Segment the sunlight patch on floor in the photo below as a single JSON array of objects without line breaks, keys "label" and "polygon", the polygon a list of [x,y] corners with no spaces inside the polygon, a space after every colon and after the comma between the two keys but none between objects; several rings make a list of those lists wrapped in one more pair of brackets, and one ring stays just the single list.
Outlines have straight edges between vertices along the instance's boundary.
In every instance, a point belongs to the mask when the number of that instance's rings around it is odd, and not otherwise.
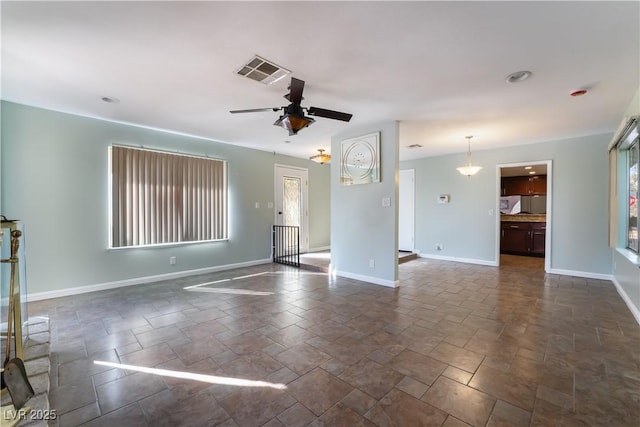
[{"label": "sunlight patch on floor", "polygon": [[190,289],[184,288],[187,290],[193,292],[219,293],[224,294],[249,295],[274,295],[274,292],[256,291],[248,289],[226,288],[216,288],[198,287],[194,287]]},{"label": "sunlight patch on floor", "polygon": [[214,384],[218,384],[247,387],[266,387],[283,390],[287,388],[285,384],[274,383],[237,378],[223,377],[179,371],[170,370],[123,364],[111,362],[94,360],[94,364],[133,371],[141,372],[151,374],[176,378],[187,379]]},{"label": "sunlight patch on floor", "polygon": [[204,286],[216,285],[255,277],[265,275],[323,275],[327,277],[328,273],[319,272],[299,271],[291,271],[263,272],[247,275],[213,281],[185,287],[182,289],[189,291],[215,293],[237,294],[244,295],[272,295],[276,292],[259,291],[249,289],[231,288],[206,287]]}]

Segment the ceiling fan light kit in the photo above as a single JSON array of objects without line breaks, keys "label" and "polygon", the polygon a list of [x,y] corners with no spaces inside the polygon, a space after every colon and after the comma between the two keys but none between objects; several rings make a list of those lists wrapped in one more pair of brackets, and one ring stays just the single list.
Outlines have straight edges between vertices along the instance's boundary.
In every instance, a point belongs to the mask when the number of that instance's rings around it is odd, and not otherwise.
[{"label": "ceiling fan light kit", "polygon": [[231,114],[241,113],[271,111],[275,112],[281,110],[285,112],[273,124],[288,130],[290,136],[296,135],[301,129],[309,126],[315,122],[314,119],[305,115],[305,109],[309,116],[314,116],[349,122],[353,114],[346,113],[315,107],[306,108],[301,106],[303,98],[302,94],[304,89],[305,82],[296,78],[292,77],[289,89],[291,91],[283,97],[291,102],[288,106],[264,108],[239,110],[230,110]]},{"label": "ceiling fan light kit", "polygon": [[308,117],[303,116],[299,116],[287,113],[274,122],[274,125],[279,126],[289,131],[289,136],[297,135],[298,131],[310,125],[316,121]]},{"label": "ceiling fan light kit", "polygon": [[466,165],[456,168],[461,174],[469,177],[474,175],[479,172],[483,168],[480,166],[474,166],[471,161],[470,141],[473,136],[466,136],[468,143],[468,149],[466,157]]},{"label": "ceiling fan light kit", "polygon": [[284,108],[285,113],[281,116],[274,123],[275,126],[279,126],[289,131],[289,136],[296,135],[298,131],[313,124],[315,120],[309,117],[305,116],[303,108],[292,103],[288,107]]}]

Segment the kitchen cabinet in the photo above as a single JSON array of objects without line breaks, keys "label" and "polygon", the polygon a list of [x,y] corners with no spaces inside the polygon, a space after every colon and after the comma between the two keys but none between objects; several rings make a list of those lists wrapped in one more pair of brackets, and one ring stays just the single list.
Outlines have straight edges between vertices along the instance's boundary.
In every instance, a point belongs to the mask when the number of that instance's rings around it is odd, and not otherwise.
[{"label": "kitchen cabinet", "polygon": [[546,225],[546,223],[531,223],[531,244],[530,251],[531,255],[540,256],[544,256],[545,254]]},{"label": "kitchen cabinet", "polygon": [[522,223],[511,222],[507,223],[502,223],[500,250],[504,253],[524,253],[528,252],[529,242],[529,227],[528,223]]},{"label": "kitchen cabinet", "polygon": [[510,254],[534,256],[545,256],[546,223],[540,222],[501,222],[500,252]]},{"label": "kitchen cabinet", "polygon": [[528,194],[528,177],[521,176],[523,177],[517,176],[519,177],[506,177],[501,179],[502,194],[503,196],[518,195]]},{"label": "kitchen cabinet", "polygon": [[547,180],[545,175],[538,175],[534,176],[526,176],[504,177],[501,180],[502,196],[517,195],[546,195]]}]

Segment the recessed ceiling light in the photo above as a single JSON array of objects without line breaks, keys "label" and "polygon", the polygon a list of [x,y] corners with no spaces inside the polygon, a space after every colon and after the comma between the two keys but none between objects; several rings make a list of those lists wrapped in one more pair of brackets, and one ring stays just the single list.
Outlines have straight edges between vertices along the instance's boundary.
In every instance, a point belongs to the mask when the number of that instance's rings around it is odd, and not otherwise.
[{"label": "recessed ceiling light", "polygon": [[532,169],[532,166],[528,166],[524,167],[525,170],[529,170]]},{"label": "recessed ceiling light", "polygon": [[533,72],[527,71],[520,71],[512,73],[511,74],[507,76],[506,81],[510,83],[514,83],[521,82],[531,77],[532,73]]},{"label": "recessed ceiling light", "polygon": [[528,173],[532,175],[535,174],[537,173],[534,171],[531,171]]},{"label": "recessed ceiling light", "polygon": [[109,97],[105,96],[106,97],[102,97],[101,100],[108,103],[118,103],[121,101],[118,99],[113,97]]}]

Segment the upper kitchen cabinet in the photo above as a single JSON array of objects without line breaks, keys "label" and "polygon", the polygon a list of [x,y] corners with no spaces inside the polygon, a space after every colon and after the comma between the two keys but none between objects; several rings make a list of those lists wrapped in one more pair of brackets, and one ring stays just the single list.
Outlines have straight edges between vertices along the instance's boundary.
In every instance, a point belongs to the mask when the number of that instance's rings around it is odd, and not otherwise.
[{"label": "upper kitchen cabinet", "polygon": [[547,182],[546,175],[538,175],[534,176],[525,176],[505,177],[501,178],[501,187],[503,196],[516,195],[546,195]]}]

